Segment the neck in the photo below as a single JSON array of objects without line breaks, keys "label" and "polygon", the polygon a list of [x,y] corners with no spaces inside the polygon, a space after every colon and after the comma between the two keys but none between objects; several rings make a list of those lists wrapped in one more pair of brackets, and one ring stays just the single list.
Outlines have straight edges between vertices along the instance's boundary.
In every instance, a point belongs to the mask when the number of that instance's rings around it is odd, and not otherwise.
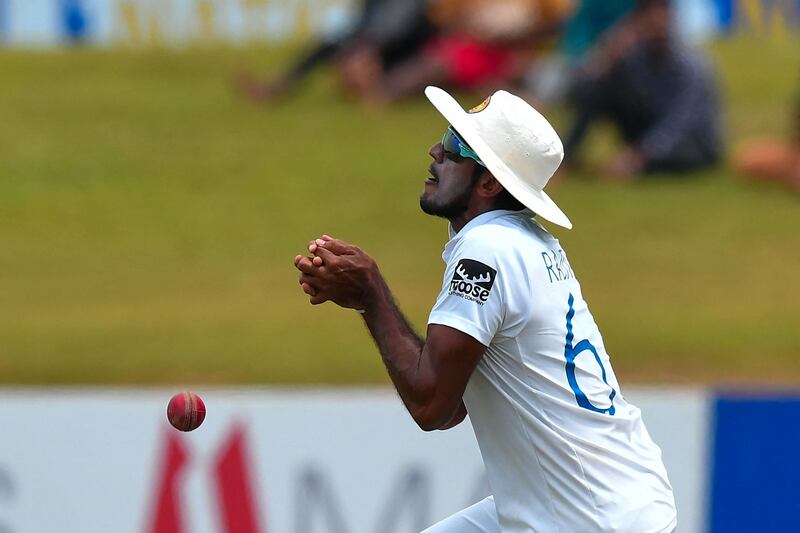
[{"label": "neck", "polygon": [[472,220],[478,216],[484,213],[495,210],[500,208],[490,207],[492,208],[474,209],[469,208],[459,216],[448,219],[454,232],[457,233]]}]

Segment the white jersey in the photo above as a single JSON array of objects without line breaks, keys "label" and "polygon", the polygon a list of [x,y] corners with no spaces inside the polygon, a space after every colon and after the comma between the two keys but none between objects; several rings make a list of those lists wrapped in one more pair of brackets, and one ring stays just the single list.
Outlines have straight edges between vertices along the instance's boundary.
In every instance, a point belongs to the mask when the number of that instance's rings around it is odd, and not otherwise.
[{"label": "white jersey", "polygon": [[464,399],[484,461],[501,528],[504,533],[591,533],[599,532],[658,533],[674,531],[677,514],[672,491],[658,446],[652,441],[642,421],[640,410],[624,400],[598,328],[583,298],[579,284],[559,242],[525,212],[491,211],[474,218],[447,243],[443,256],[447,265],[443,287],[428,321],[458,329],[488,346],[466,388]]}]

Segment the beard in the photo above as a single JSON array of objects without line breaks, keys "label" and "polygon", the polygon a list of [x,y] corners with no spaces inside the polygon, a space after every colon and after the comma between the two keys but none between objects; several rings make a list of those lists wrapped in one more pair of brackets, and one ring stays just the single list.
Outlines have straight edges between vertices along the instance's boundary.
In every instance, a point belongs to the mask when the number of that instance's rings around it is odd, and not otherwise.
[{"label": "beard", "polygon": [[[442,191],[437,183],[436,189],[430,193],[426,191],[420,196],[420,208],[426,214],[447,219],[452,219],[462,215],[467,211],[472,196],[473,190],[485,168],[477,165],[475,169],[467,182],[463,183],[461,189],[456,191]],[[449,194],[450,198],[436,199],[436,193],[448,195]]]},{"label": "beard", "polygon": [[420,197],[420,208],[426,214],[447,219],[455,218],[462,215],[467,211],[472,193],[472,188],[470,187],[461,191],[454,197],[448,200],[441,201],[437,201],[434,194],[429,194],[423,193]]}]

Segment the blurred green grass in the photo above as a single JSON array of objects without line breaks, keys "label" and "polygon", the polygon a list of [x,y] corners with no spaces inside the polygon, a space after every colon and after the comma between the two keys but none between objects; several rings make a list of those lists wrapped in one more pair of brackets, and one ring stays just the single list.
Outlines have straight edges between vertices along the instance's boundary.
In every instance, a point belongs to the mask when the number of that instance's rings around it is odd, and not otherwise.
[{"label": "blurred green grass", "polygon": [[[423,100],[380,112],[365,110],[342,98],[330,77],[320,73],[297,98],[259,109],[233,98],[229,85],[231,71],[243,64],[274,72],[295,50],[247,50],[0,52],[0,355],[0,383],[83,384],[386,383],[381,362],[357,315],[328,305],[311,309],[299,291],[291,258],[323,231],[358,243],[375,256],[409,318],[421,329],[440,285],[445,222],[421,215],[417,203],[428,162],[427,152],[446,124]],[[797,384],[800,380],[800,265],[800,199],[781,190],[754,186],[721,169],[678,180],[657,179],[626,187],[599,184],[583,174],[558,184],[551,192],[575,223],[575,231],[555,230],[567,249],[623,382]],[[725,88],[730,143],[752,136],[783,135],[788,131],[800,57],[796,44],[739,40],[718,42],[711,47]],[[598,139],[596,153],[609,145],[608,136]]]}]

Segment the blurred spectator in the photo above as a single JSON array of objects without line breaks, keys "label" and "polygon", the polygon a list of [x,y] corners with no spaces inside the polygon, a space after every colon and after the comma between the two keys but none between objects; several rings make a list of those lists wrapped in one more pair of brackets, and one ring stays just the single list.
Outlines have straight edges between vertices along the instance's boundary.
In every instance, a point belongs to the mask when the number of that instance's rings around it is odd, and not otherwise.
[{"label": "blurred spectator", "polygon": [[430,18],[441,34],[426,45],[421,53],[390,71],[369,97],[373,103],[386,103],[419,94],[425,85],[434,84],[454,89],[475,90],[484,93],[520,78],[532,54],[540,44],[556,35],[571,12],[572,0],[439,0],[431,4]]},{"label": "blurred spectator", "polygon": [[295,64],[283,74],[272,80],[262,81],[250,73],[242,73],[237,76],[236,82],[238,90],[255,102],[268,101],[287,94],[306,78],[315,68],[332,61],[336,63],[344,85],[350,90],[360,94],[371,91],[373,86],[381,77],[383,71],[415,54],[433,36],[433,28],[427,19],[427,0],[364,0],[359,17],[352,30],[339,38],[320,43],[299,58]]},{"label": "blurred spectator", "polygon": [[795,110],[793,124],[793,138],[789,140],[769,139],[749,141],[738,150],[734,157],[734,166],[740,174],[758,181],[772,182],[787,185],[795,191],[800,192],[800,99],[798,99]]},{"label": "blurred spectator", "polygon": [[606,35],[584,62],[575,92],[576,116],[565,143],[566,155],[572,163],[579,154],[579,148],[591,126],[599,119],[609,119],[619,131],[625,145],[604,167],[605,174],[611,178],[625,179],[647,172],[681,172],[710,165],[718,161],[722,150],[718,88],[709,63],[700,54],[681,45],[673,35],[670,0],[638,0],[633,12]]},{"label": "blurred spectator", "polygon": [[565,26],[556,50],[551,54],[535,62],[526,74],[524,82],[525,89],[540,105],[553,105],[561,103],[570,91],[581,63],[605,33],[633,9],[636,0],[581,0],[572,12]]},{"label": "blurred spectator", "polygon": [[605,32],[614,26],[634,8],[635,0],[582,0],[579,7],[569,21],[565,29],[560,48],[568,57],[577,59],[582,58],[598,41]]}]

